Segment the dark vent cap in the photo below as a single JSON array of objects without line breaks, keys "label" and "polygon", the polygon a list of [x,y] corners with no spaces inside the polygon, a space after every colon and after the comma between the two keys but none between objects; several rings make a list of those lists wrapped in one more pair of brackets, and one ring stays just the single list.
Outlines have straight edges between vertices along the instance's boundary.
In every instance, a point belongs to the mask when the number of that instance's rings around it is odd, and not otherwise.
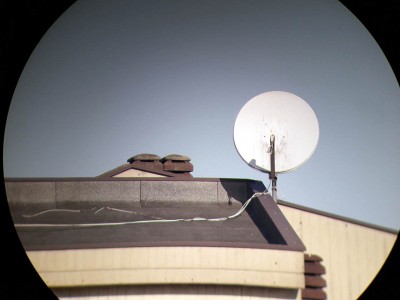
[{"label": "dark vent cap", "polygon": [[159,161],[161,159],[158,155],[146,153],[142,153],[134,156],[128,159],[127,162],[132,163],[135,161]]},{"label": "dark vent cap", "polygon": [[161,159],[162,162],[169,161],[190,161],[191,159],[190,157],[182,155],[176,154],[171,154],[166,156]]}]

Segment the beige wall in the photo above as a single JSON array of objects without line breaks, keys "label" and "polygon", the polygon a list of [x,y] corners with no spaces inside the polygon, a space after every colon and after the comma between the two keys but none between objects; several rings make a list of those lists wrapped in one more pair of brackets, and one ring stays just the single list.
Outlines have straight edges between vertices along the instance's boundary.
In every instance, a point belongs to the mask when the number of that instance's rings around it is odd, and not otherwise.
[{"label": "beige wall", "polygon": [[392,233],[352,223],[280,204],[279,206],[286,217],[307,248],[306,253],[316,254],[324,258],[322,263],[326,269],[326,273],[323,277],[327,280],[327,286],[325,290],[330,300],[338,300],[357,299],[377,274],[386,259],[392,248],[396,239],[397,235]]},{"label": "beige wall", "polygon": [[128,178],[132,177],[136,178],[137,177],[167,177],[165,176],[149,172],[134,169],[130,169],[123,172],[113,176],[114,177],[128,177]]},{"label": "beige wall", "polygon": [[[304,260],[302,252],[265,249],[206,247],[136,247],[128,248],[59,250],[29,251],[27,253],[32,263],[47,285],[54,288],[74,288],[76,293],[80,294],[83,290],[94,291],[88,287],[108,287],[118,285],[158,285],[162,284],[171,285],[208,285],[231,286],[228,294],[239,290],[234,286],[265,287],[254,294],[252,299],[269,293],[273,299],[287,295],[283,299],[296,299],[299,289],[304,288]],[[182,292],[182,288],[170,288],[173,294]],[[158,297],[168,297],[167,293]],[[84,287],[76,291],[75,287]],[[224,290],[220,288],[216,288],[220,292]],[[151,293],[151,287],[146,290]]]}]

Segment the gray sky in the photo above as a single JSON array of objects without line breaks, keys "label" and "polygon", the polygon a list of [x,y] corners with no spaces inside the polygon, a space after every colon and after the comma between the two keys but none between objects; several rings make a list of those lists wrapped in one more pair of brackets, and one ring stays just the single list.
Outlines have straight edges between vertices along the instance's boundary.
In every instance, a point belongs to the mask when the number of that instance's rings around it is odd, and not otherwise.
[{"label": "gray sky", "polygon": [[268,186],[268,176],[247,166],[237,153],[233,141],[233,126],[238,112],[245,103],[258,94],[273,90],[282,90],[296,94],[309,103],[319,119],[320,139],[316,151],[309,161],[298,169],[278,177],[278,194],[287,201],[396,229],[400,228],[400,192],[398,188],[400,157],[400,95],[398,83],[382,51],[362,24],[341,4],[335,0],[201,1],[152,0],[148,1],[77,1],[48,31],[32,54],[22,74],[11,103],[6,126],[4,149],[4,177],[75,177],[96,176],[126,162],[130,156],[144,152],[164,155],[176,153],[191,156],[195,169],[192,175],[199,177],[247,178],[261,180]]}]

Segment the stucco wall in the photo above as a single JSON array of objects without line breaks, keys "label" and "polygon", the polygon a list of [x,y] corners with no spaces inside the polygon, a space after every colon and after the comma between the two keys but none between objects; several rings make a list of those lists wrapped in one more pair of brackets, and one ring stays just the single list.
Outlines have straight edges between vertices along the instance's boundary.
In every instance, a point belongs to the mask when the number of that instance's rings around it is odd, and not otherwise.
[{"label": "stucco wall", "polygon": [[[28,251],[27,254],[35,268],[48,286],[55,289],[57,296],[62,297],[74,296],[80,299],[95,299],[102,294],[107,300],[116,291],[121,294],[121,299],[141,299],[142,291],[134,286],[149,285],[145,290],[147,294],[152,295],[151,299],[168,299],[179,294],[185,294],[186,299],[201,299],[213,296],[226,299],[240,297],[245,290],[250,300],[265,297],[264,299],[297,299],[300,289],[304,287],[304,261],[302,252],[260,249],[225,248],[217,247],[139,247],[131,248],[89,249],[63,250]],[[189,287],[189,285],[198,285],[209,286],[208,292],[201,288]],[[161,289],[162,293],[157,289],[150,288],[165,283],[165,289]],[[127,291],[131,292],[122,297]]]},{"label": "stucco wall", "polygon": [[307,253],[317,254],[323,258],[322,264],[326,267],[326,273],[323,277],[327,280],[327,286],[325,289],[329,300],[339,300],[356,299],[365,290],[381,268],[392,248],[396,239],[397,234],[369,227],[311,212],[283,205],[279,205],[281,210],[305,245]]}]

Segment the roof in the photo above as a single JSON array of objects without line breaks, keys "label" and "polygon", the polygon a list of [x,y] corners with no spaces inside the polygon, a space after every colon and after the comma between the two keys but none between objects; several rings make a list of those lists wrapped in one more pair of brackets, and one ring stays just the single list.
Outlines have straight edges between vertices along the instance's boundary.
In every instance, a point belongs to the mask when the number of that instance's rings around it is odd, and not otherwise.
[{"label": "roof", "polygon": [[[93,178],[78,178],[6,179],[5,184],[10,208],[20,239],[26,250],[95,248],[145,246],[200,246],[254,248],[304,251],[305,247],[285,218],[269,194],[257,194],[240,215],[225,220],[213,221],[204,219],[221,218],[235,215],[252,195],[265,191],[265,186],[259,181],[245,180],[179,177],[153,178],[128,178],[97,177]],[[148,223],[137,222],[145,220],[156,221]],[[197,217],[205,218],[200,220],[192,220]],[[43,227],[38,224],[48,224]]]},{"label": "roof", "polygon": [[278,199],[277,204],[293,208],[315,214],[327,217],[362,226],[382,231],[390,233],[397,234],[399,233],[399,230],[394,229],[374,224],[362,221],[347,217],[327,212],[316,209],[285,201],[281,200]]}]

